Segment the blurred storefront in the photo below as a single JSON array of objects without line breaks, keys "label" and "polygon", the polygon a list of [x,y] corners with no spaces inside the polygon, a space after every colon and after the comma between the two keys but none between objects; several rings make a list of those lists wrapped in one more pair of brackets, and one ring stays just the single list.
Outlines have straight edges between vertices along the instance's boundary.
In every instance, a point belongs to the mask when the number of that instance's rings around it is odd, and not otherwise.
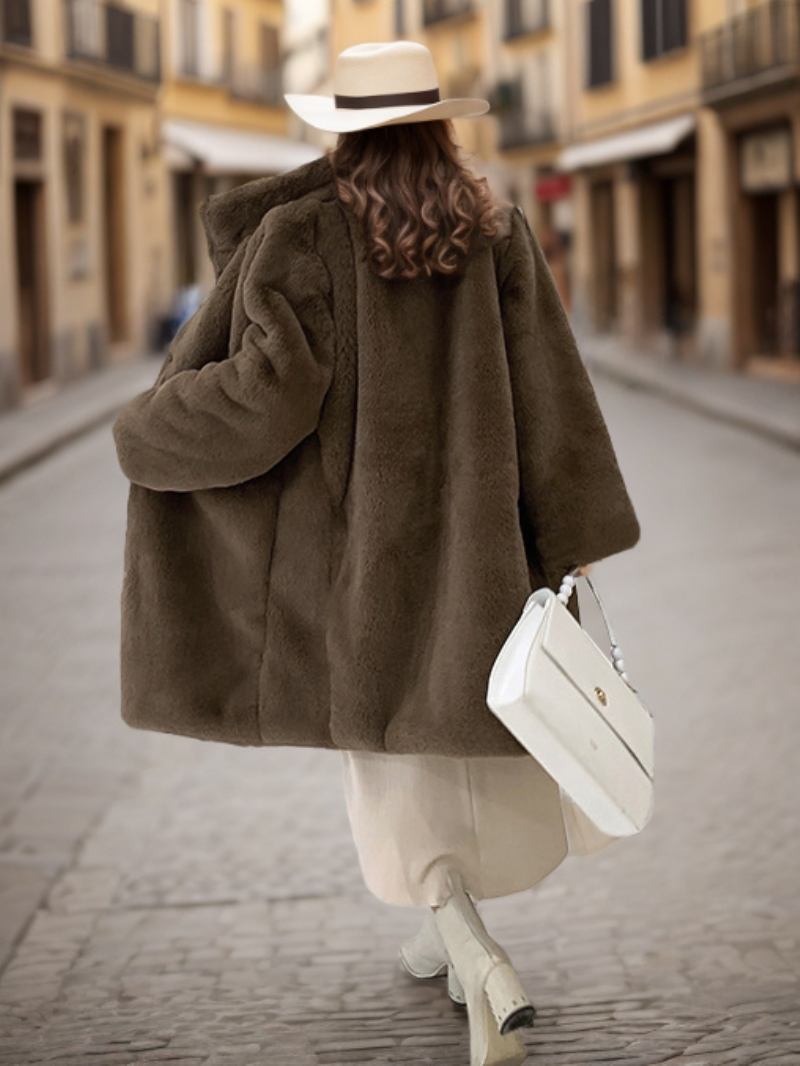
[{"label": "blurred storefront", "polygon": [[0,227],[4,238],[0,247],[0,409],[146,346],[167,289],[163,188],[158,150],[157,95],[160,83],[159,0],[120,4],[98,0],[6,0],[0,7]]},{"label": "blurred storefront", "polygon": [[800,119],[800,0],[767,0],[756,7],[732,16],[707,32],[700,41],[703,103],[718,126],[716,169],[726,185],[729,262],[730,333],[729,342],[734,364],[769,374],[800,378]]},{"label": "blurred storefront", "polygon": [[592,327],[601,331],[617,329],[632,337],[671,338],[674,343],[691,342],[696,325],[697,309],[695,180],[696,158],[693,115],[684,114],[565,150],[560,160],[563,169],[576,172],[575,185],[581,213],[581,250],[590,262]]},{"label": "blurred storefront", "polygon": [[574,176],[575,235],[573,293],[575,315],[585,328],[619,333],[639,348],[728,368],[798,377],[800,366],[800,0],[758,0],[730,6],[722,0],[652,0],[623,4],[609,0],[565,4],[571,22],[561,44],[568,58],[569,143],[558,158],[558,168]]},{"label": "blurred storefront", "polygon": [[697,6],[681,0],[621,4],[606,0],[589,0],[584,4],[567,4],[571,17],[564,44],[568,57],[571,128],[570,142],[558,156],[558,169],[572,175],[575,218],[573,307],[583,328],[620,333],[628,339],[668,353],[694,356],[701,312],[697,257],[698,221],[696,205],[699,161],[696,128],[697,67],[691,45]]}]

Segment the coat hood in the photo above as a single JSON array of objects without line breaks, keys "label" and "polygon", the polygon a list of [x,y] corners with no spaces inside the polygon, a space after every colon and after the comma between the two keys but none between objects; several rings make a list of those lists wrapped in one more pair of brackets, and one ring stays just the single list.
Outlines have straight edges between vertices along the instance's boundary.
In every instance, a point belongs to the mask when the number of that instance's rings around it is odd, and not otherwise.
[{"label": "coat hood", "polygon": [[[296,200],[310,193],[335,196],[335,176],[330,153],[326,153],[283,174],[260,177],[221,193],[213,194],[200,204],[199,213],[204,227],[209,255],[217,278],[222,271],[239,244],[255,230],[266,212],[275,206]],[[474,246],[485,246],[497,238],[508,237],[510,230],[510,201],[501,201],[505,209],[499,213],[497,235],[492,239],[479,230],[472,237]]]},{"label": "coat hood", "polygon": [[227,191],[213,194],[201,203],[199,211],[205,232],[209,254],[217,277],[240,242],[256,229],[263,215],[274,206],[295,200],[312,191],[334,185],[333,166],[327,153],[285,173],[257,178]]}]

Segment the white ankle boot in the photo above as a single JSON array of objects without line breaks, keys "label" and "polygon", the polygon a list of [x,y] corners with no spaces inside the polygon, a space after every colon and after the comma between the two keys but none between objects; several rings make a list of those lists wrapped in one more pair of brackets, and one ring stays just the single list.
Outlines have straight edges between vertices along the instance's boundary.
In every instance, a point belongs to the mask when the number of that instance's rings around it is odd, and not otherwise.
[{"label": "white ankle boot", "polygon": [[426,912],[421,926],[417,933],[402,946],[399,952],[400,960],[404,968],[411,976],[421,979],[429,979],[447,974],[448,993],[452,1001],[461,1006],[467,1005],[463,988],[454,968],[451,964],[436,923],[434,912],[430,910]]},{"label": "white ankle boot", "polygon": [[445,903],[434,910],[434,919],[447,956],[465,994],[470,1026],[471,1066],[519,1066],[526,1058],[525,1047],[515,1029],[533,1024],[535,1011],[505,950],[491,938],[471,899],[466,892],[457,871],[450,869],[448,879],[452,893]]}]

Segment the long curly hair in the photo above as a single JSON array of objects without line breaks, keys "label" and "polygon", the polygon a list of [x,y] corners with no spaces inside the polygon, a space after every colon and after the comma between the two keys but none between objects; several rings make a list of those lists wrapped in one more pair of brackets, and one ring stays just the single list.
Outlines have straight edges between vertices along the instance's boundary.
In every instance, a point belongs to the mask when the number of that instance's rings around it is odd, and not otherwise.
[{"label": "long curly hair", "polygon": [[497,206],[486,179],[473,174],[461,159],[450,119],[390,125],[341,134],[330,154],[340,200],[352,210],[365,228],[371,264],[381,277],[410,279],[436,273],[450,275],[460,271],[476,231],[492,237],[498,230]]}]

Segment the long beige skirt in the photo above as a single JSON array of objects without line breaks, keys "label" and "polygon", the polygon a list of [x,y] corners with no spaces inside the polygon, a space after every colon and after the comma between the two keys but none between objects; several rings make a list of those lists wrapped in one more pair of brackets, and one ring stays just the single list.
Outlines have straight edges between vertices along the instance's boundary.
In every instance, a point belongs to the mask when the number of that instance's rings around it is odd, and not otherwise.
[{"label": "long beige skirt", "polygon": [[614,840],[604,835],[579,811],[535,759],[527,755],[460,758],[438,755],[396,754],[362,751],[342,751],[344,792],[348,816],[365,884],[374,896],[387,903],[406,906],[435,906],[447,898],[445,872],[449,864],[457,868],[474,900],[503,896],[533,887],[557,867],[568,854],[590,854]]}]

